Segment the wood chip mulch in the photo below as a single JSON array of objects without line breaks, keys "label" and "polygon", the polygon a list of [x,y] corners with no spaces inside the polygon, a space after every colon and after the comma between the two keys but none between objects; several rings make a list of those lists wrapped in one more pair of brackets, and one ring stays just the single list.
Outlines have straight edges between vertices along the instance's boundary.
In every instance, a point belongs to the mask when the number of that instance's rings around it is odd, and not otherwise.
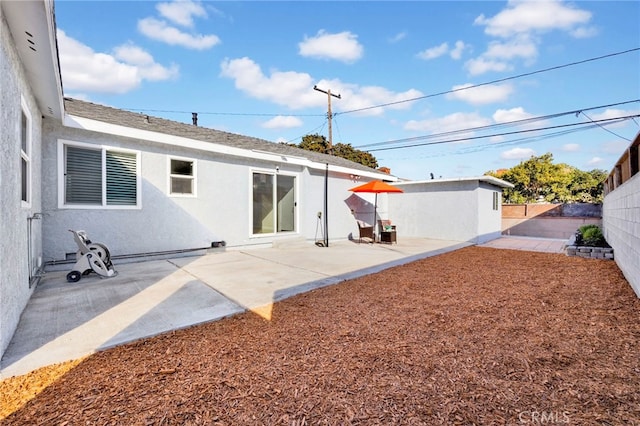
[{"label": "wood chip mulch", "polygon": [[548,424],[600,425],[640,424],[640,302],[614,262],[568,257],[563,255],[470,247],[303,294],[275,304],[270,321],[250,312],[118,347],[90,356],[3,421],[7,425],[362,425],[459,425]]}]

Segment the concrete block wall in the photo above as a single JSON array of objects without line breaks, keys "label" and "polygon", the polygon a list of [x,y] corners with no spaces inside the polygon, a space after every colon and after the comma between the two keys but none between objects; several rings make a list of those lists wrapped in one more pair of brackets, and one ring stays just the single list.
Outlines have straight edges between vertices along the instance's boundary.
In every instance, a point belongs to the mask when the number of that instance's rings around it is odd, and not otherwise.
[{"label": "concrete block wall", "polygon": [[640,173],[632,177],[605,196],[603,206],[603,229],[606,240],[614,249],[616,262],[636,293],[640,298]]}]

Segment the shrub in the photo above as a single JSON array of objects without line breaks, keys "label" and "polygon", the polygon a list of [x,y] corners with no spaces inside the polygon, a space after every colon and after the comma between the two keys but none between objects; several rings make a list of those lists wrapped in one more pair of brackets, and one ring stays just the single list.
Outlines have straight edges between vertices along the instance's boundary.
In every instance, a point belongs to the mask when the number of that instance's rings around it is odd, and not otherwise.
[{"label": "shrub", "polygon": [[579,226],[579,231],[583,236],[586,230],[597,228],[598,229],[599,229],[598,225],[592,224],[587,224],[589,225],[584,225],[580,227]]},{"label": "shrub", "polygon": [[576,238],[576,244],[581,245],[599,247],[604,247],[608,245],[605,239],[599,226],[595,225],[585,225],[580,227],[577,233]]}]

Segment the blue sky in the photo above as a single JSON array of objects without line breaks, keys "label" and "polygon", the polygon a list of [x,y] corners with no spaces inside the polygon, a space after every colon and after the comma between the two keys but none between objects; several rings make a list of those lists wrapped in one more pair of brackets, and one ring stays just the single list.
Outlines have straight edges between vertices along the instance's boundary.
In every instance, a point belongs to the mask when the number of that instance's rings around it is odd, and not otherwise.
[{"label": "blue sky", "polygon": [[342,97],[332,99],[334,143],[342,142],[370,152],[395,175],[415,179],[478,176],[489,170],[512,167],[522,160],[551,151],[555,160],[586,170],[611,168],[640,129],[640,117],[603,122],[599,120],[640,115],[640,2],[634,1],[440,1],[387,2],[383,1],[292,2],[278,1],[57,1],[55,6],[64,95],[191,124],[191,112],[198,112],[198,125],[279,142],[299,143],[303,135],[317,133],[328,136],[327,95],[312,89],[315,85]]}]

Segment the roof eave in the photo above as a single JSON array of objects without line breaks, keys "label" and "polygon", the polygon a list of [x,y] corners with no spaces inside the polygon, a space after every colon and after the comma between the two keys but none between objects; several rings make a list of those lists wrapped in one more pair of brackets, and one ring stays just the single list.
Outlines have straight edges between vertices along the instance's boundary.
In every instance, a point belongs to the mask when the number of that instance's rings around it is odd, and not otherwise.
[{"label": "roof eave", "polygon": [[[268,161],[272,161],[278,164],[286,164],[297,165],[317,170],[326,170],[327,163],[313,161],[303,157],[270,152],[259,150],[252,150],[234,147],[178,136],[113,124],[69,114],[65,114],[63,125],[67,127],[82,129],[102,133],[148,141],[168,145],[172,145],[232,156]],[[334,172],[375,179],[396,180],[397,178],[380,172],[360,170],[333,164],[329,164],[329,171]]]},{"label": "roof eave", "polygon": [[471,177],[449,178],[442,178],[438,179],[426,180],[403,182],[398,182],[397,185],[411,185],[428,183],[431,184],[454,182],[463,182],[474,181],[485,182],[501,188],[512,188],[515,186],[508,182],[498,178],[492,176],[484,175],[483,176]]},{"label": "roof eave", "polygon": [[40,1],[2,1],[1,5],[14,41],[16,49],[24,67],[27,79],[43,115],[62,120],[64,110],[62,85],[57,45],[55,17],[53,0],[44,0]]}]

